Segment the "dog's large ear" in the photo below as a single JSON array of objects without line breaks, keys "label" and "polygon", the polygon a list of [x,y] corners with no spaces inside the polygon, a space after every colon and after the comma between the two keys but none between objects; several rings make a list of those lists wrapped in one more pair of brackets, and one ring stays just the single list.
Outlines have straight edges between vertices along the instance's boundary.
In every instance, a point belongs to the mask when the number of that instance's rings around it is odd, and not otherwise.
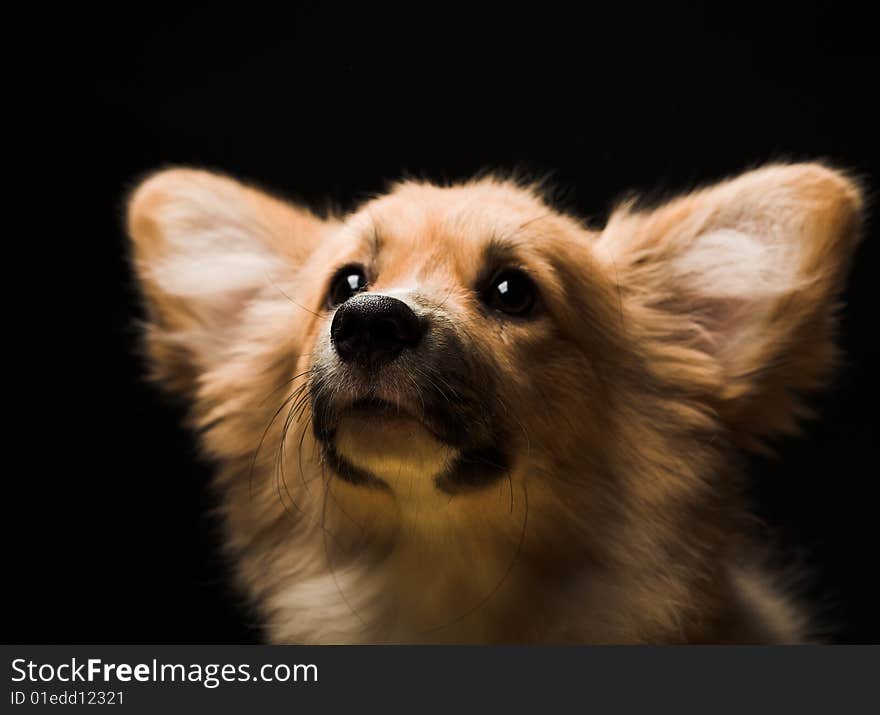
[{"label": "dog's large ear", "polygon": [[826,381],[835,362],[834,321],[836,305],[859,234],[863,202],[858,186],[845,175],[817,164],[771,165],[669,202],[651,211],[638,211],[628,204],[614,213],[597,243],[597,257],[608,261],[610,273],[619,275],[620,289],[628,298],[647,339],[654,341],[653,358],[669,376],[677,371],[685,383],[698,370],[715,373],[707,382],[714,383],[720,416],[745,444],[758,447],[762,436],[793,430],[798,417],[806,412],[797,395],[816,388]]},{"label": "dog's large ear", "polygon": [[328,224],[310,213],[226,177],[199,170],[169,168],[146,179],[134,190],[128,203],[127,224],[133,247],[133,262],[145,300],[148,320],[147,344],[154,375],[180,392],[191,389],[198,374],[211,368],[234,334],[242,310],[252,298],[271,285],[291,277],[327,232]]}]

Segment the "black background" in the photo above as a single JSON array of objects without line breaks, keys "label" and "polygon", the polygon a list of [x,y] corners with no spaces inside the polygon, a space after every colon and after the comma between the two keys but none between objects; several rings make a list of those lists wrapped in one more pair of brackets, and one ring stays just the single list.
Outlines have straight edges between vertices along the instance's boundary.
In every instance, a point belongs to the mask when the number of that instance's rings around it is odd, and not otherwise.
[{"label": "black background", "polygon": [[[678,191],[774,159],[823,158],[861,174],[872,194],[879,180],[876,27],[869,18],[840,3],[752,9],[728,3],[647,9],[631,4],[553,11],[544,3],[476,12],[476,5],[416,4],[391,12],[326,3],[287,5],[284,14],[246,4],[234,10],[119,4],[117,9],[47,15],[30,48],[46,67],[30,84],[48,109],[23,139],[40,171],[38,229],[20,241],[36,251],[21,271],[25,284],[16,312],[25,322],[23,433],[12,438],[5,512],[12,527],[5,589],[13,602],[4,639],[13,642],[245,642],[260,638],[252,618],[227,587],[206,489],[211,467],[197,460],[194,439],[179,427],[183,411],[143,382],[134,322],[139,312],[127,263],[122,218],[125,193],[144,172],[169,164],[192,164],[223,170],[318,205],[329,199],[346,208],[405,172],[439,179],[462,177],[489,166],[552,173],[568,207],[600,222],[614,200],[628,189]],[[785,558],[808,574],[803,589],[839,641],[880,641],[877,503],[876,347],[878,228],[874,219],[854,265],[840,334],[848,362],[830,392],[815,401],[822,415],[799,438],[779,442],[777,460],[754,459],[749,470],[756,508]]]}]

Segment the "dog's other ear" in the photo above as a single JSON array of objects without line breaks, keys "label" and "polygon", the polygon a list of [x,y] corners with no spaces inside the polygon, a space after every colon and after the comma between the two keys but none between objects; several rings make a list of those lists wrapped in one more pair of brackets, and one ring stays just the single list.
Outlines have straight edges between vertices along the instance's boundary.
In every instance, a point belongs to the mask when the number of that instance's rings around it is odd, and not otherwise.
[{"label": "dog's other ear", "polygon": [[327,232],[329,225],[311,213],[226,177],[199,170],[171,169],[152,175],[135,188],[128,203],[127,224],[133,247],[133,263],[145,299],[147,316],[147,345],[154,375],[171,388],[185,392],[193,387],[196,376],[211,368],[237,328],[237,321],[248,302],[273,284],[291,277]]},{"label": "dog's other ear", "polygon": [[799,417],[807,412],[797,395],[823,385],[835,363],[834,322],[837,299],[845,281],[848,265],[859,239],[863,200],[858,186],[847,176],[818,164],[771,165],[674,200],[651,211],[638,211],[627,205],[615,212],[597,243],[599,260],[605,258],[650,336],[654,336],[655,355],[679,355],[692,366],[678,368],[684,382],[691,367],[711,371],[721,417],[746,446],[761,447],[760,437],[793,430]]}]

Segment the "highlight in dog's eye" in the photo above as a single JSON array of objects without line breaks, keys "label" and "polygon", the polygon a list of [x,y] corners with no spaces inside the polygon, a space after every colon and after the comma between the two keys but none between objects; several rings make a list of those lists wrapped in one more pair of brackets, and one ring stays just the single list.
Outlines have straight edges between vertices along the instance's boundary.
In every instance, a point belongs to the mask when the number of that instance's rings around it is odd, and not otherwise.
[{"label": "highlight in dog's eye", "polygon": [[645,210],[628,203],[616,208],[601,231],[551,207],[536,188],[493,177],[446,186],[406,181],[348,214],[323,218],[225,177],[186,169],[161,172],[143,183],[130,200],[129,226],[149,321],[146,337],[155,378],[187,399],[206,454],[215,460],[226,542],[237,580],[274,642],[639,643],[801,642],[811,638],[810,619],[766,560],[767,547],[753,531],[736,450],[762,450],[773,437],[794,430],[811,393],[827,383],[836,364],[835,311],[860,231],[861,190],[846,174],[817,164],[770,165]]},{"label": "highlight in dog's eye", "polygon": [[489,306],[497,310],[508,314],[521,316],[529,313],[535,305],[536,289],[531,279],[523,271],[516,269],[504,269],[495,276],[491,282],[484,299]]},{"label": "highlight in dog's eye", "polygon": [[354,265],[343,267],[333,278],[327,300],[328,306],[333,307],[342,304],[355,294],[364,290],[367,285],[367,279],[364,271],[361,267]]}]

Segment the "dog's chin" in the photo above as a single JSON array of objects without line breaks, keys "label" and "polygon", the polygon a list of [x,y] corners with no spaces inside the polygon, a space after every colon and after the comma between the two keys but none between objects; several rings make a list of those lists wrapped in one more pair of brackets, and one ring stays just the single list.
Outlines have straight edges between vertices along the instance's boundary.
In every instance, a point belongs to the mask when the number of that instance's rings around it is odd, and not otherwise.
[{"label": "dog's chin", "polygon": [[459,456],[460,450],[442,442],[418,419],[406,413],[395,413],[390,411],[353,409],[346,412],[341,416],[332,439],[336,471],[348,481],[360,484],[389,488],[398,495],[415,498],[426,496],[437,491],[436,483],[439,478],[451,470]]}]

